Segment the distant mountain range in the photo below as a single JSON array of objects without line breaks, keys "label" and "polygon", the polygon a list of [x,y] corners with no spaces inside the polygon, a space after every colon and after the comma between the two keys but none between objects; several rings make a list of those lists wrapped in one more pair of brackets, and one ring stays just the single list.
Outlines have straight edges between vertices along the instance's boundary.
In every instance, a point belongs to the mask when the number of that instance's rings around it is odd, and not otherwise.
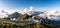
[{"label": "distant mountain range", "polygon": [[18,11],[11,10],[5,11],[7,10],[0,10],[0,18],[6,18],[7,17],[12,18],[16,18],[20,15],[19,14],[25,15],[24,14],[30,15],[34,14],[40,17],[45,18],[46,17],[50,20],[56,20],[56,21],[60,20],[60,11],[51,10],[49,11],[38,11],[34,10],[33,6],[32,8],[31,6],[29,10],[25,8],[25,10],[22,10],[18,12]]}]

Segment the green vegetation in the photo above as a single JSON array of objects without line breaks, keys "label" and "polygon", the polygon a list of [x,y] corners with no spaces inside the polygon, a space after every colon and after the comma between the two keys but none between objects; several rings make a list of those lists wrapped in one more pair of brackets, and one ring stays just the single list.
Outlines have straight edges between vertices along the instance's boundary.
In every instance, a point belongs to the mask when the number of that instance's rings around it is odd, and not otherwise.
[{"label": "green vegetation", "polygon": [[[0,28],[60,28],[60,25],[53,24],[49,22],[45,22],[33,24],[17,24],[14,22],[7,21],[4,21],[0,22]],[[28,21],[29,22],[31,18],[31,16],[25,15],[21,15],[17,18],[16,22],[23,21]],[[41,19],[40,21],[42,21]]]},{"label": "green vegetation", "polygon": [[0,22],[0,28],[4,27],[7,28],[60,28],[59,25],[60,27],[60,25],[48,24],[15,24],[7,22]]}]

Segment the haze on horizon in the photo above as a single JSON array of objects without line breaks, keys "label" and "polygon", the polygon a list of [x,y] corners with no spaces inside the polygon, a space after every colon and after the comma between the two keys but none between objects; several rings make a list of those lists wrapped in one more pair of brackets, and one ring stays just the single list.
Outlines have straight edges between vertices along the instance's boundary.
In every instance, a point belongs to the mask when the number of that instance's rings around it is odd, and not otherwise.
[{"label": "haze on horizon", "polygon": [[5,10],[3,9],[7,10],[11,9],[18,10],[23,10],[25,8],[29,9],[30,6],[32,6],[36,9],[34,10],[60,10],[60,0],[0,0],[0,10]]}]

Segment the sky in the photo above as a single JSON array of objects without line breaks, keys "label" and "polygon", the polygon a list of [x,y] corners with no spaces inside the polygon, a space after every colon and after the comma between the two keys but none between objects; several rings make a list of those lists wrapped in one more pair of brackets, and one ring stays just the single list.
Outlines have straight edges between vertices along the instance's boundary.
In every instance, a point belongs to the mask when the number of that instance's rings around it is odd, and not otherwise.
[{"label": "sky", "polygon": [[5,10],[10,9],[19,10],[23,10],[25,8],[29,8],[31,6],[35,8],[35,10],[60,10],[60,0],[0,0],[0,10],[4,10],[5,8]]}]

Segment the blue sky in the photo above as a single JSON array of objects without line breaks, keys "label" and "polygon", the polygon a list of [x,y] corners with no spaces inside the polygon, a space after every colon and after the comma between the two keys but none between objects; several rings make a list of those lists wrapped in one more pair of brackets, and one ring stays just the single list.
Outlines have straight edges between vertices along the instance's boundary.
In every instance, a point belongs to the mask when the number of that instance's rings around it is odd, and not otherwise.
[{"label": "blue sky", "polygon": [[53,10],[51,9],[56,10],[60,10],[60,0],[0,0],[0,9],[14,9],[18,10],[21,9],[19,10],[26,8],[30,8],[28,7],[33,6],[35,9],[40,10]]}]

